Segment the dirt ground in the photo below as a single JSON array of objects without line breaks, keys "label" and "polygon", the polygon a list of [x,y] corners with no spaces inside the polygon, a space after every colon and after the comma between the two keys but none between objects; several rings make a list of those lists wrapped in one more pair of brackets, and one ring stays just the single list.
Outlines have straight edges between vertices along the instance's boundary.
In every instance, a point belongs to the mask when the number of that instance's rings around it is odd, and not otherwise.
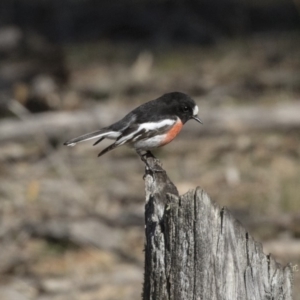
[{"label": "dirt ground", "polygon": [[[63,141],[86,131],[83,127],[80,131],[62,133],[59,140],[36,137],[28,140],[12,140],[1,143],[0,152],[0,244],[0,299],[77,300],[140,299],[143,279],[144,241],[144,185],[143,180],[144,166],[132,150],[124,147],[115,150],[100,158],[96,156],[107,143],[92,147],[89,142],[70,148],[62,147]],[[150,49],[141,45],[100,43],[96,44],[65,46],[64,52],[70,77],[69,84],[46,92],[45,101],[51,103],[54,111],[91,111],[100,105],[119,111],[128,111],[136,105],[155,98],[166,92],[177,90],[186,92],[197,101],[205,128],[211,126],[202,111],[231,107],[237,108],[249,105],[265,108],[300,102],[300,39],[297,33],[283,33],[272,36],[264,34],[254,36],[246,40],[224,41],[217,45],[207,47],[179,46]],[[181,194],[200,185],[218,205],[228,207],[254,238],[262,243],[265,253],[270,253],[282,264],[292,263],[294,272],[294,300],[300,300],[300,143],[299,128],[252,130],[237,130],[201,135],[202,126],[195,122],[189,122],[177,139],[167,146],[155,152]]]}]

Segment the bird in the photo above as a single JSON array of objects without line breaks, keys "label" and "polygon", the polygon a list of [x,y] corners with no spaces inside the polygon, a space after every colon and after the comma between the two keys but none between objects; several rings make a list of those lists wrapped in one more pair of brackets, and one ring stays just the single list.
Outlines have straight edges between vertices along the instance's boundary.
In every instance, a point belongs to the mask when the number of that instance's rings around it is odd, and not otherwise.
[{"label": "bird", "polygon": [[145,156],[149,155],[153,156],[151,150],[161,147],[171,142],[178,134],[186,122],[192,119],[202,124],[201,120],[198,116],[199,109],[194,100],[186,94],[181,92],[171,92],[165,94],[154,100],[149,101],[139,106],[131,111],[120,120],[104,128],[80,136],[69,140],[63,144],[67,146],[73,146],[81,142],[97,139],[92,146],[94,146],[106,139],[116,140],[111,145],[101,151],[98,155],[99,157],[112,150],[123,145],[128,145],[133,148],[140,157],[148,166]]}]

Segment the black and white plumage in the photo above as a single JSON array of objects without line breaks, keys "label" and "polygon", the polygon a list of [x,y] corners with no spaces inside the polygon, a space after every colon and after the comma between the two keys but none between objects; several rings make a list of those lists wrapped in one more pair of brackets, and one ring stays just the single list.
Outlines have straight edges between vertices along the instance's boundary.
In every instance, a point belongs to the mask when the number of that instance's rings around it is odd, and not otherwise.
[{"label": "black and white plumage", "polygon": [[97,139],[93,145],[96,145],[104,139],[111,139],[116,141],[100,152],[98,157],[117,147],[124,145],[129,145],[135,149],[140,156],[142,151],[148,151],[164,145],[172,141],[180,131],[183,126],[188,120],[193,119],[202,123],[198,116],[198,108],[193,99],[184,93],[176,92],[172,92],[164,95],[154,100],[145,103],[134,109],[123,118],[117,122],[107,127],[101,129],[78,137],[65,142],[64,145],[73,146],[80,142]]}]

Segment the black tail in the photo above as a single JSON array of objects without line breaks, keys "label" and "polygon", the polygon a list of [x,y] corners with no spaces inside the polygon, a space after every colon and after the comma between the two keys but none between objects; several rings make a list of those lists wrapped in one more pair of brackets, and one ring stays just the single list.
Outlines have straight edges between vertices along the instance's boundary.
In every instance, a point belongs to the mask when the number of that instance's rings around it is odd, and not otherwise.
[{"label": "black tail", "polygon": [[101,151],[98,155],[98,157],[99,157],[110,151],[119,146],[120,146],[119,144],[115,143],[112,144],[106,148]]},{"label": "black tail", "polygon": [[93,145],[94,146],[101,142],[104,138],[105,140],[105,137],[102,137],[96,141]]},{"label": "black tail", "polygon": [[77,143],[93,139],[97,138],[101,138],[94,144],[96,144],[103,140],[106,136],[110,135],[115,134],[115,132],[111,130],[105,129],[101,129],[97,131],[96,131],[86,134],[80,136],[73,139],[69,140],[64,143],[64,145],[70,146],[74,146]]}]

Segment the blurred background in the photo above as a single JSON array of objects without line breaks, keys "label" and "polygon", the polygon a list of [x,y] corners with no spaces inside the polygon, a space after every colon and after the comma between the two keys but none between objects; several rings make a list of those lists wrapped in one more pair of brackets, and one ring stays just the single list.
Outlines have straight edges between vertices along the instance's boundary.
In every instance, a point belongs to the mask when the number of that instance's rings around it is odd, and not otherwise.
[{"label": "blurred background", "polygon": [[140,299],[143,278],[144,202],[143,164],[132,150],[122,147],[98,159],[97,155],[108,143],[104,142],[93,148],[91,141],[71,148],[61,146],[65,140],[110,124],[138,105],[170,91],[184,91],[198,102],[203,125],[190,121],[175,141],[155,153],[161,160],[170,177],[182,193],[201,185],[219,206],[227,206],[254,238],[263,243],[264,253],[270,253],[282,264],[292,263],[294,274],[294,299],[300,299],[300,137],[300,2],[296,0],[228,0],[160,1],[30,0],[0,0],[0,278],[0,300],[69,300]]}]

